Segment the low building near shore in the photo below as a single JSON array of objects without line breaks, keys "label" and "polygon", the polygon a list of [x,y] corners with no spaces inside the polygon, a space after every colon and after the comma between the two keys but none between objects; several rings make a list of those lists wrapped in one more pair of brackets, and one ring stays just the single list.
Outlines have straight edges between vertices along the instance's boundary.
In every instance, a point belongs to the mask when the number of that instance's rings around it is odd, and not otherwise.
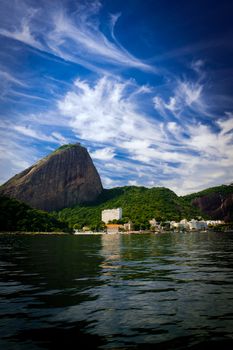
[{"label": "low building near shore", "polygon": [[83,226],[82,229],[83,233],[84,232],[90,231],[90,227],[88,226]]},{"label": "low building near shore", "polygon": [[133,231],[134,227],[132,221],[127,222],[129,223],[121,224],[116,224],[110,223],[106,225],[107,231],[107,233],[115,233],[129,231]]},{"label": "low building near shore", "polygon": [[179,224],[180,224],[179,228],[182,229],[186,230],[189,229],[189,221],[188,223],[187,219],[182,219],[184,220],[181,220]]},{"label": "low building near shore", "polygon": [[204,230],[208,228],[208,225],[206,221],[202,220],[199,221],[197,220],[192,219],[188,224],[189,224],[189,229],[192,230]]},{"label": "low building near shore", "polygon": [[170,228],[173,229],[178,229],[180,227],[180,223],[174,221],[170,221]]},{"label": "low building near shore", "polygon": [[225,223],[223,220],[207,220],[206,222],[208,226],[214,226],[221,225]]},{"label": "low building near shore", "polygon": [[160,229],[161,227],[159,223],[155,220],[155,218],[154,218],[150,220],[149,219],[150,228],[155,231]]},{"label": "low building near shore", "polygon": [[123,225],[117,224],[107,224],[106,226],[107,230],[107,234],[112,234],[120,232],[120,229],[123,228]]},{"label": "low building near shore", "polygon": [[123,227],[125,231],[133,231],[134,230],[134,226],[132,222],[133,221],[129,221],[129,222],[124,224]]},{"label": "low building near shore", "polygon": [[183,219],[179,222],[171,221],[170,224],[170,228],[173,229],[188,230],[192,231],[193,230],[206,230],[208,227],[207,221],[201,220],[197,220],[193,219],[189,221],[187,219]]}]

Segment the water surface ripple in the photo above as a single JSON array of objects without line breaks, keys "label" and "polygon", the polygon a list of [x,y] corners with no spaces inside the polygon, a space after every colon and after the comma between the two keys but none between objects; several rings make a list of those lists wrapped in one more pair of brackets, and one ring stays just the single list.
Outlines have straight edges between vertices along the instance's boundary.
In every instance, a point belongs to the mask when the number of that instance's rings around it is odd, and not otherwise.
[{"label": "water surface ripple", "polygon": [[132,235],[56,236],[0,235],[0,350],[36,349],[79,348],[84,343],[94,349],[186,349],[215,348],[228,349],[233,348],[233,235],[213,233],[169,233],[160,235],[148,234]]}]

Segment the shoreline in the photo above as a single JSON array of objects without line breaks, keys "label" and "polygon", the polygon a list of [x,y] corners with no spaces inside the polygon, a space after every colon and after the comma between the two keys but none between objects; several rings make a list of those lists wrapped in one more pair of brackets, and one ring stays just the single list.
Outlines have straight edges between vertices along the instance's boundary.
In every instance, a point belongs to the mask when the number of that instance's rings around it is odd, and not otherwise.
[{"label": "shoreline", "polygon": [[201,234],[214,232],[217,233],[232,233],[233,235],[233,230],[219,231],[215,231],[211,229],[212,230],[208,230],[204,231],[203,230],[181,231],[151,231],[146,230],[144,231],[137,231],[117,232],[113,233],[101,232],[81,232],[77,233],[59,232],[41,232],[21,231],[0,231],[0,235],[49,235],[58,236],[60,235],[65,236],[63,235],[72,236],[79,236],[110,235],[114,235],[118,234],[122,235],[147,234],[151,234],[158,235],[156,234],[177,233],[181,232],[190,233],[203,233]]},{"label": "shoreline", "polygon": [[3,234],[10,235],[16,235],[14,234],[21,235],[71,235],[70,233],[62,232],[39,232],[23,231],[0,231],[0,235],[5,235]]}]

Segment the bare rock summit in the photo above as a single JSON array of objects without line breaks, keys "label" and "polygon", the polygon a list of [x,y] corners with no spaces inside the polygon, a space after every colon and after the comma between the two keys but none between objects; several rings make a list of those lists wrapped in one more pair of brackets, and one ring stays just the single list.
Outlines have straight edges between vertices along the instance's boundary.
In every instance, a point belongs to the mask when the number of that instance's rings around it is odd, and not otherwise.
[{"label": "bare rock summit", "polygon": [[79,144],[72,144],[62,146],[52,153],[27,169],[8,180],[0,189],[0,194],[13,198],[15,198],[28,204],[34,208],[51,211],[73,206],[77,204],[90,203],[94,201],[101,193],[103,189],[100,177],[87,150]]}]

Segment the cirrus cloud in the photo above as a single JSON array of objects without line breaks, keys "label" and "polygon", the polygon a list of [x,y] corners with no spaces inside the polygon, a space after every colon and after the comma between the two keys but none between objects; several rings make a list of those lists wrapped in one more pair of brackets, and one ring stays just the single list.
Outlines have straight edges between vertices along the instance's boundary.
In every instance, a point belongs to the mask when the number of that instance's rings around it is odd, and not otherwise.
[{"label": "cirrus cloud", "polygon": [[[178,83],[176,96],[183,102],[182,109],[176,121],[168,120],[160,121],[143,112],[140,108],[140,101],[134,97],[143,94],[145,99],[144,91],[140,87],[132,86],[130,81],[123,81],[104,76],[93,84],[89,84],[85,81],[76,80],[73,87],[58,104],[59,111],[62,115],[70,117],[70,125],[77,137],[86,140],[89,144],[94,143],[102,145],[102,149],[92,152],[98,161],[99,167],[103,169],[103,162],[107,159],[111,160],[111,166],[119,164],[119,169],[114,171],[115,176],[118,172],[120,177],[126,170],[127,166],[135,170],[130,172],[132,181],[137,181],[151,187],[151,183],[171,187],[179,193],[195,190],[200,186],[199,170],[203,168],[205,174],[202,178],[202,185],[216,181],[217,177],[225,181],[231,177],[226,175],[232,167],[233,163],[232,152],[232,134],[229,133],[232,126],[232,120],[231,115],[227,114],[217,121],[220,130],[213,129],[208,125],[188,119],[184,122],[185,110],[200,98],[203,87],[194,82]],[[123,165],[119,156],[122,152],[125,158]],[[147,98],[150,99],[151,93],[149,88]],[[173,183],[173,177],[176,177],[176,187]],[[132,90],[129,95],[129,86]],[[141,173],[148,174],[142,177]],[[135,94],[135,90],[140,92]]]}]

